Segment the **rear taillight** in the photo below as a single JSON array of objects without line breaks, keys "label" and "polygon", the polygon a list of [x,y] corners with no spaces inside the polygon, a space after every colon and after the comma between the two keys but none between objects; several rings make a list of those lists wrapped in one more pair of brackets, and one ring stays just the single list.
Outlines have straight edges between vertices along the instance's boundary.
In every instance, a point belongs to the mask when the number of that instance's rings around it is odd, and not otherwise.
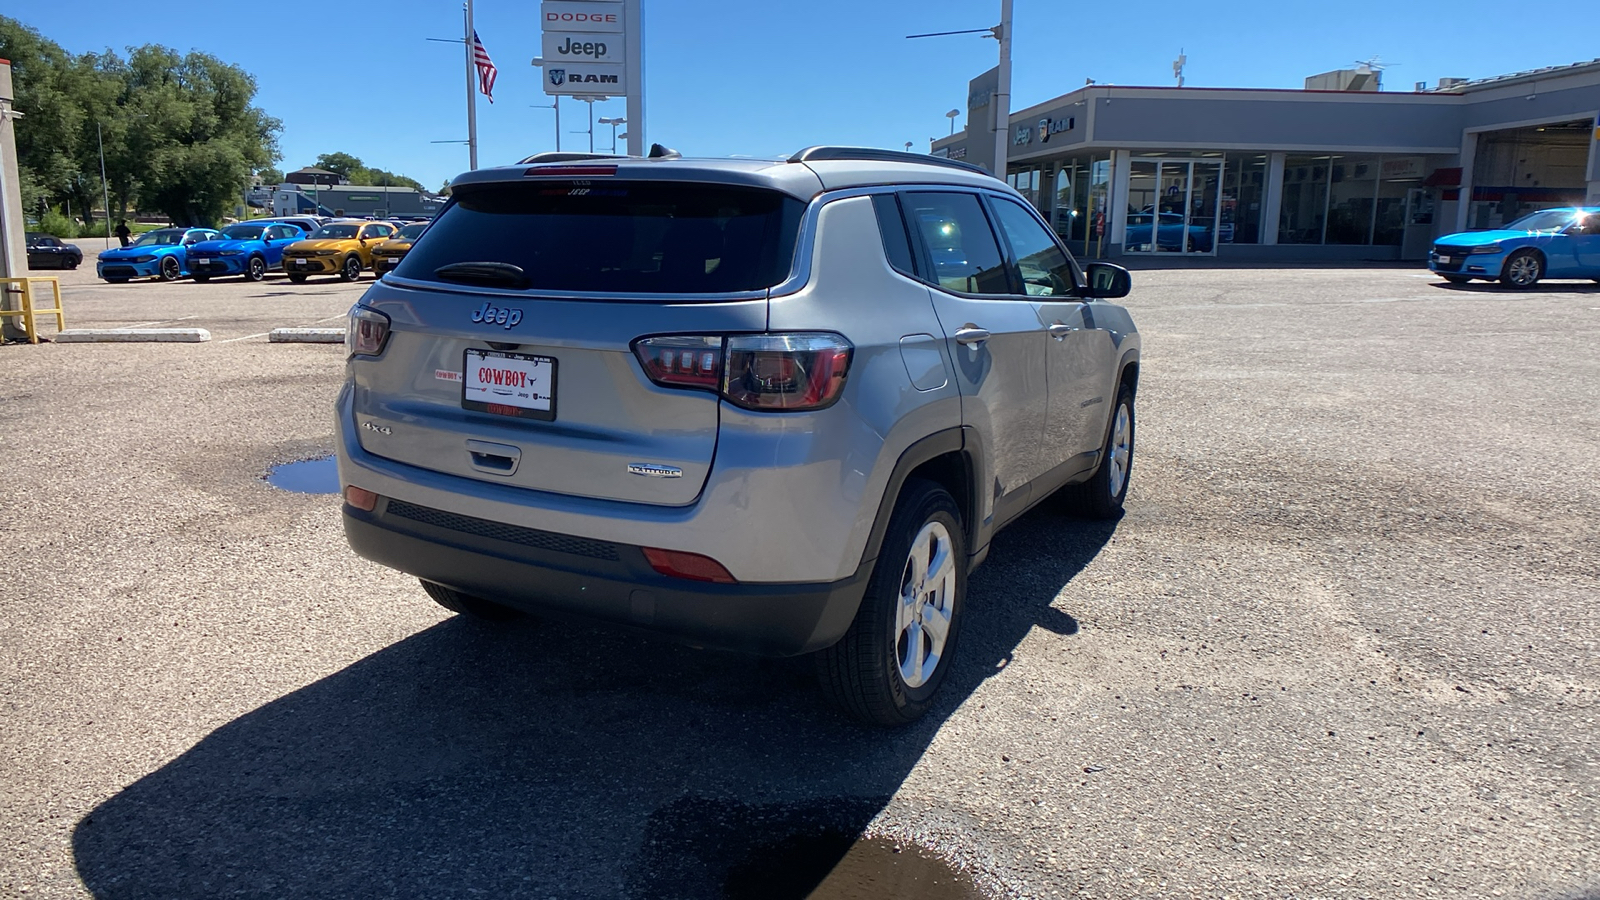
[{"label": "rear taillight", "polygon": [[382,350],[390,329],[390,320],[388,316],[371,309],[356,305],[349,310],[346,339],[347,355],[378,355]]},{"label": "rear taillight", "polygon": [[662,386],[716,391],[731,403],[747,409],[766,411],[797,411],[823,409],[836,401],[842,392],[854,347],[843,337],[833,333],[780,333],[774,334],[715,336],[665,336],[640,339],[633,344],[635,353],[650,380]]}]

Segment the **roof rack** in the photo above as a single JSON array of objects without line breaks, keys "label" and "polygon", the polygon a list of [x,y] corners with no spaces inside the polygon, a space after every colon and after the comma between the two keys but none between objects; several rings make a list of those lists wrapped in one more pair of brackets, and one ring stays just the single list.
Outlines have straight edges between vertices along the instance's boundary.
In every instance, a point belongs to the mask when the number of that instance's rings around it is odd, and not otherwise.
[{"label": "roof rack", "polygon": [[627,154],[591,152],[563,151],[546,151],[534,154],[521,160],[516,164],[521,165],[600,159],[627,159]]},{"label": "roof rack", "polygon": [[791,163],[818,161],[874,161],[932,165],[955,168],[984,175],[991,175],[985,170],[970,163],[922,154],[875,148],[839,146],[813,146],[798,151],[786,160]]}]

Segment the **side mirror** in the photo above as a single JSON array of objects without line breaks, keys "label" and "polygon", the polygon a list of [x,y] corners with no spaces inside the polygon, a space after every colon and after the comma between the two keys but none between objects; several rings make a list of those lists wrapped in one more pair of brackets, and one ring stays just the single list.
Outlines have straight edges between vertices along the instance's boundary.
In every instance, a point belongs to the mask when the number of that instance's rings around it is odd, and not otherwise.
[{"label": "side mirror", "polygon": [[1085,275],[1088,286],[1086,297],[1094,299],[1115,299],[1125,297],[1131,292],[1131,275],[1127,269],[1114,264],[1102,262],[1090,262],[1085,267]]}]

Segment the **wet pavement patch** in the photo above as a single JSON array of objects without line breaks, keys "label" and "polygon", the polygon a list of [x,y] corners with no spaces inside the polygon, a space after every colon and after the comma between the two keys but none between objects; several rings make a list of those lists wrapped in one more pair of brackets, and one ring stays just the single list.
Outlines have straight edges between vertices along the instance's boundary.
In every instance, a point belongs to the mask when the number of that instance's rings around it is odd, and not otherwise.
[{"label": "wet pavement patch", "polygon": [[335,457],[330,455],[320,458],[278,465],[272,468],[266,478],[270,485],[286,491],[313,494],[338,494],[340,487]]},{"label": "wet pavement patch", "polygon": [[684,797],[654,812],[628,895],[657,900],[668,898],[715,897],[737,900],[985,900],[972,878],[955,870],[926,849],[885,839],[859,836],[884,803],[861,798],[838,798],[831,801],[757,806]]}]

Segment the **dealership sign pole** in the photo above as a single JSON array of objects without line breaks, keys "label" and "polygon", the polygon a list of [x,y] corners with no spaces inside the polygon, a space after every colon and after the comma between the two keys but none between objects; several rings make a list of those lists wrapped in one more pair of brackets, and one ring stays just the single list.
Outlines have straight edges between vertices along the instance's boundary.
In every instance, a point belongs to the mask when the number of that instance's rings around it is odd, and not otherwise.
[{"label": "dealership sign pole", "polygon": [[571,96],[591,102],[621,96],[627,98],[628,152],[632,155],[644,155],[641,0],[546,0],[541,4],[542,56],[534,64],[542,67],[544,93],[555,96]]}]

